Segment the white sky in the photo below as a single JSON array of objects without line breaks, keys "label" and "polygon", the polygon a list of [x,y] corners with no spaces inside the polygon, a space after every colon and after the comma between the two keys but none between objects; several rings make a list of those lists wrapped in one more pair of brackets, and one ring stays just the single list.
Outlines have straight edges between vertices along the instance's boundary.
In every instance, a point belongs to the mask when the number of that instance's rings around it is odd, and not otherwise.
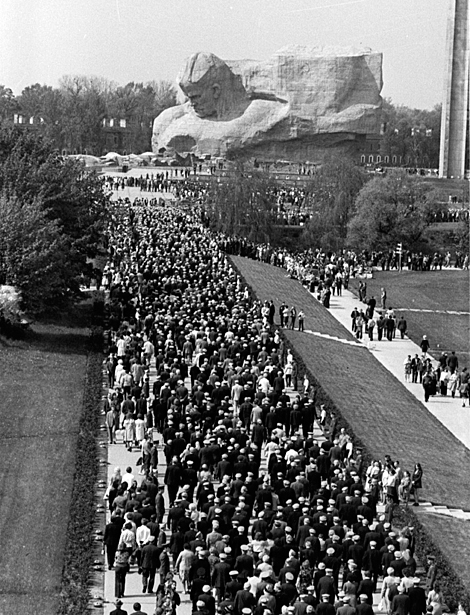
[{"label": "white sky", "polygon": [[120,83],[165,79],[173,81],[185,58],[195,51],[211,51],[223,59],[266,59],[278,49],[288,44],[313,45],[364,46],[383,53],[384,96],[412,107],[429,108],[442,101],[448,0],[128,0],[0,0],[0,82],[19,94],[23,88],[37,82],[56,86],[60,77],[66,74],[98,75]]}]

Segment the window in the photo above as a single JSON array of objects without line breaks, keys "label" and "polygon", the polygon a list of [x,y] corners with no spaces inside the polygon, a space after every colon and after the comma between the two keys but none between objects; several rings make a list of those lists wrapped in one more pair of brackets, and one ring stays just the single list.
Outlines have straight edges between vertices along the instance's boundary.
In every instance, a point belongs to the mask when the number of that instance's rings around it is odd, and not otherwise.
[{"label": "window", "polygon": [[120,119],[120,127],[122,128],[126,128],[126,119]]},{"label": "window", "polygon": [[374,157],[375,156],[371,155],[369,157],[369,163],[373,163],[374,161]]},{"label": "window", "polygon": [[384,156],[384,161],[385,163],[389,163],[389,156]]},{"label": "window", "polygon": [[377,162],[381,162],[381,155],[377,155],[376,160]]},{"label": "window", "polygon": [[32,125],[34,124],[34,116],[31,116],[29,119],[29,124]]},{"label": "window", "polygon": [[110,119],[109,121],[109,125],[110,127],[114,127],[114,119]]},{"label": "window", "polygon": [[392,157],[392,161],[395,165],[397,161],[397,157],[395,155]]},{"label": "window", "polygon": [[361,163],[365,163],[366,161],[366,157],[365,155],[361,155]]}]

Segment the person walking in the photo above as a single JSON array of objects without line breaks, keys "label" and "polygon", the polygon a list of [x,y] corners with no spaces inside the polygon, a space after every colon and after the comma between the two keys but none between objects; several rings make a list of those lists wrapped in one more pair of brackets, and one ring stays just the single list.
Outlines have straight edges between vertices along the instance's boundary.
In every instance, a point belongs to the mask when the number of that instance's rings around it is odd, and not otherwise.
[{"label": "person walking", "polygon": [[400,333],[401,339],[404,339],[405,335],[407,331],[407,322],[403,316],[401,316],[397,324],[397,328]]},{"label": "person walking", "polygon": [[387,293],[385,288],[383,286],[381,289],[381,297],[380,295],[381,302],[381,306],[382,310],[386,310]]},{"label": "person walking", "polygon": [[113,515],[109,523],[106,525],[103,538],[103,542],[106,548],[107,559],[108,563],[108,569],[110,570],[114,569],[115,556],[119,545],[122,526],[122,518],[117,516]]},{"label": "person walking", "polygon": [[152,594],[155,580],[156,572],[159,565],[159,560],[160,550],[154,543],[155,537],[151,535],[147,538],[147,542],[143,547],[141,553],[140,565],[142,576],[142,589],[143,593]]},{"label": "person walking", "polygon": [[420,344],[420,348],[421,348],[423,354],[423,358],[427,358],[427,354],[429,350],[430,346],[429,340],[428,340],[426,335],[423,335],[422,340]]},{"label": "person walking", "polygon": [[460,397],[462,400],[462,407],[465,407],[466,401],[469,397],[469,374],[467,368],[464,368],[459,376],[459,389]]},{"label": "person walking", "polygon": [[422,487],[422,481],[423,471],[420,463],[416,463],[413,472],[411,479],[411,489],[414,500],[413,506],[419,506],[419,491]]},{"label": "person walking", "polygon": [[295,326],[296,319],[297,315],[297,311],[295,307],[296,306],[292,306],[290,310],[290,326],[291,330],[294,330]]},{"label": "person walking", "polygon": [[130,569],[130,560],[133,549],[129,545],[124,542],[120,542],[117,549],[114,562],[115,570],[115,598],[123,598],[125,594],[125,588],[126,576]]}]

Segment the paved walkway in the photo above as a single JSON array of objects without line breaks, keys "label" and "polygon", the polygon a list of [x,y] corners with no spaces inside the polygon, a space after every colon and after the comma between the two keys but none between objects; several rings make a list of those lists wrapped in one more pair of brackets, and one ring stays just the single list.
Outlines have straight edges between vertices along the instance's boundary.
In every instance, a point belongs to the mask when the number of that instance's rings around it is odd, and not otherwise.
[{"label": "paved walkway", "polygon": [[[458,397],[454,398],[438,395],[431,397],[425,405],[422,385],[418,383],[409,383],[404,381],[404,361],[408,355],[422,354],[420,347],[407,337],[402,340],[399,336],[391,342],[385,339],[379,342],[375,339],[371,344],[367,336],[361,341],[374,355],[417,399],[421,401],[434,416],[468,448],[470,448],[470,406],[462,407],[462,402]],[[330,313],[349,330],[351,330],[351,319],[350,314],[355,307],[361,308],[361,304],[356,296],[352,292],[343,290],[342,296],[332,296],[330,303]],[[399,310],[395,311],[399,317]],[[433,364],[438,363],[434,359]]]}]

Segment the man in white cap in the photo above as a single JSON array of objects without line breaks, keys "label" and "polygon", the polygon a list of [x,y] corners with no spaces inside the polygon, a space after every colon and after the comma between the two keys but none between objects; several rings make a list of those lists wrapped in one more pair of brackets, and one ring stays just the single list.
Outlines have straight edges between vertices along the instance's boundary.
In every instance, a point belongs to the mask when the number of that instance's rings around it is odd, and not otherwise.
[{"label": "man in white cap", "polygon": [[421,581],[419,577],[413,577],[413,587],[409,588],[408,594],[410,601],[410,613],[413,615],[424,615],[426,612],[426,593],[423,587],[419,586]]},{"label": "man in white cap", "polygon": [[410,598],[405,593],[405,589],[401,583],[398,587],[398,594],[394,596],[392,601],[391,608],[391,612],[395,615],[409,615],[410,611]]},{"label": "man in white cap", "polygon": [[200,601],[204,602],[204,607],[208,614],[209,615],[215,615],[216,610],[216,606],[215,599],[211,592],[211,587],[208,583],[202,587],[202,593],[198,597],[198,602]]},{"label": "man in white cap", "polygon": [[250,610],[256,606],[256,599],[253,595],[250,590],[250,583],[246,582],[243,587],[243,588],[236,593],[234,601],[234,615],[246,615],[243,613],[243,609],[248,609]]},{"label": "man in white cap", "polygon": [[374,611],[372,606],[368,603],[368,596],[365,594],[360,594],[359,597],[359,603],[356,607],[356,614],[359,615],[374,615]]},{"label": "man in white cap", "polygon": [[356,615],[356,611],[354,607],[351,606],[350,601],[350,595],[346,594],[344,595],[343,595],[341,599],[343,603],[343,605],[339,607],[336,611],[337,615]]}]

